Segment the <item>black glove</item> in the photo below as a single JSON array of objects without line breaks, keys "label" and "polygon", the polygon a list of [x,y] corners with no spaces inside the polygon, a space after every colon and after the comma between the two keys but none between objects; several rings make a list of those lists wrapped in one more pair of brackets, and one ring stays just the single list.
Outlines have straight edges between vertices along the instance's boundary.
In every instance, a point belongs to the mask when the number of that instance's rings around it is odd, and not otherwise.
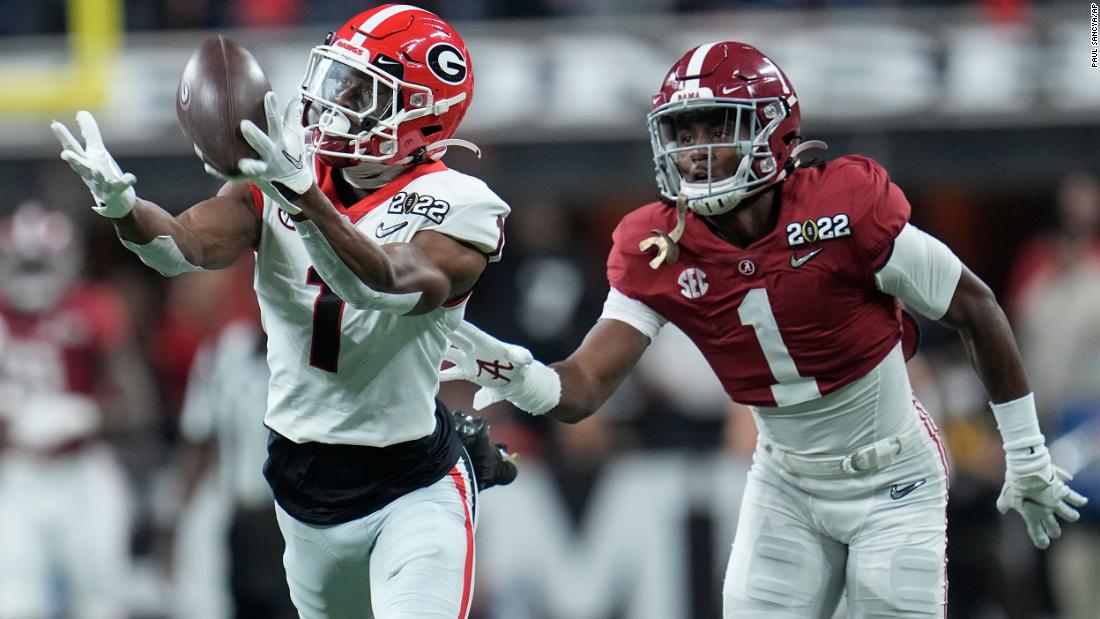
[{"label": "black glove", "polygon": [[507,485],[516,478],[518,471],[517,465],[518,455],[509,453],[505,444],[492,444],[489,433],[490,427],[486,420],[460,411],[452,412],[455,430],[471,460],[479,490],[483,490],[496,485]]}]

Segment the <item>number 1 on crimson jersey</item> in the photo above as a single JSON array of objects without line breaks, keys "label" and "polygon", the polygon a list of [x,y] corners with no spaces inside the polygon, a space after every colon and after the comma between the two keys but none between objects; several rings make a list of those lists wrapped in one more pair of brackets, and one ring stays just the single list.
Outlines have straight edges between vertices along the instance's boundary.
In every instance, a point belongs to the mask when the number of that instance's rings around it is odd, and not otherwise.
[{"label": "number 1 on crimson jersey", "polygon": [[782,339],[777,322],[771,308],[766,289],[762,288],[750,289],[738,309],[738,314],[744,326],[752,326],[770,370],[777,383],[770,387],[777,406],[795,405],[821,396],[815,379],[811,377],[803,377],[799,374],[792,357]]},{"label": "number 1 on crimson jersey", "polygon": [[312,266],[308,269],[307,284],[319,286],[319,291],[314,304],[312,332],[309,357],[310,366],[335,374],[338,370],[342,315],[345,304],[320,277]]}]

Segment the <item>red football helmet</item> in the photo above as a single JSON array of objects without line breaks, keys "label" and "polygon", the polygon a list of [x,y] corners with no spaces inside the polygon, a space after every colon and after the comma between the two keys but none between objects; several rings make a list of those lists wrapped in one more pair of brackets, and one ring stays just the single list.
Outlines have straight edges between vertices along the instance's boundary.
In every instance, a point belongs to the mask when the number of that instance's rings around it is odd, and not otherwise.
[{"label": "red football helmet", "polygon": [[[675,201],[682,194],[689,208],[703,215],[716,215],[732,210],[745,198],[783,180],[800,137],[800,114],[797,96],[787,77],[773,61],[752,46],[736,42],[716,42],[699,46],[689,51],[672,66],[653,102],[653,111],[647,116],[659,188],[664,198]],[[702,123],[711,131],[702,138],[692,132]],[[731,160],[735,169],[722,170],[721,157]],[[686,160],[693,160],[695,168],[691,174],[685,175]]]},{"label": "red football helmet", "polygon": [[455,30],[434,14],[412,5],[383,5],[357,15],[311,52],[308,68],[299,91],[303,99],[302,121],[312,149],[325,164],[340,167],[361,163],[402,164],[441,156],[458,126],[472,98],[474,81],[470,58],[462,40]]},{"label": "red football helmet", "polygon": [[53,308],[74,282],[82,266],[83,250],[80,240],[69,217],[57,211],[52,211],[35,202],[28,202],[19,206],[11,215],[0,222],[0,291],[9,306],[24,313],[36,313]]}]

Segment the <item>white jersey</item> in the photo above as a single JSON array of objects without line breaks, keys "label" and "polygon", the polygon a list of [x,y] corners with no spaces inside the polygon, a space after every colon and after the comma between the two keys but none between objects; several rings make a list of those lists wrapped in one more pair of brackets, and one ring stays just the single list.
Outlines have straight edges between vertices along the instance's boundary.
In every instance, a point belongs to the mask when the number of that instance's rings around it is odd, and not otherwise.
[{"label": "white jersey", "polygon": [[[348,307],[326,287],[313,269],[307,251],[287,215],[258,191],[253,191],[256,202],[262,201],[263,229],[257,255],[255,285],[268,342],[268,361],[271,371],[265,425],[293,441],[374,446],[385,446],[420,438],[433,433],[438,374],[450,333],[463,319],[466,297],[419,316],[400,316]],[[380,244],[408,242],[421,230],[433,230],[477,248],[495,261],[504,243],[503,222],[511,209],[479,179],[448,169],[440,161],[415,167],[355,204],[342,206],[332,186],[331,169],[319,165],[318,186],[359,230]]]}]

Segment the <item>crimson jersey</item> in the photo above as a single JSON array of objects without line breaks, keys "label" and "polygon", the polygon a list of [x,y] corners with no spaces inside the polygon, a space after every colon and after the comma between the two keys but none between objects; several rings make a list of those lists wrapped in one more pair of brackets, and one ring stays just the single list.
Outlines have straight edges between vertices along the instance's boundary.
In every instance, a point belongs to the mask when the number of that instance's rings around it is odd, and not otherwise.
[{"label": "crimson jersey", "polygon": [[0,385],[8,396],[16,399],[19,405],[0,411],[11,425],[10,433],[12,441],[29,447],[47,447],[93,433],[101,423],[101,413],[95,395],[104,358],[130,335],[130,320],[124,304],[111,290],[92,285],[80,285],[69,291],[55,308],[38,314],[22,314],[0,305]]},{"label": "crimson jersey", "polygon": [[99,358],[124,340],[129,331],[129,319],[124,305],[114,292],[98,286],[82,284],[66,294],[57,307],[42,313],[29,315],[19,313],[0,305],[0,313],[5,327],[4,340],[5,376],[18,381],[26,389],[64,391],[90,395],[95,389],[95,369],[100,367]]},{"label": "crimson jersey", "polygon": [[615,230],[608,265],[609,285],[626,296],[641,302],[684,331],[702,351],[733,401],[755,406],[787,406],[805,402],[836,390],[869,372],[898,344],[902,334],[901,304],[875,287],[874,270],[886,259],[894,239],[909,220],[910,204],[880,165],[867,157],[848,156],[814,167],[796,170],[780,187],[779,216],[774,230],[742,250],[716,235],[700,217],[689,211],[678,262],[652,270],[648,264],[653,254],[639,250],[639,244],[657,230],[670,230],[676,225],[676,210],[661,203],[651,203],[627,215]]}]

